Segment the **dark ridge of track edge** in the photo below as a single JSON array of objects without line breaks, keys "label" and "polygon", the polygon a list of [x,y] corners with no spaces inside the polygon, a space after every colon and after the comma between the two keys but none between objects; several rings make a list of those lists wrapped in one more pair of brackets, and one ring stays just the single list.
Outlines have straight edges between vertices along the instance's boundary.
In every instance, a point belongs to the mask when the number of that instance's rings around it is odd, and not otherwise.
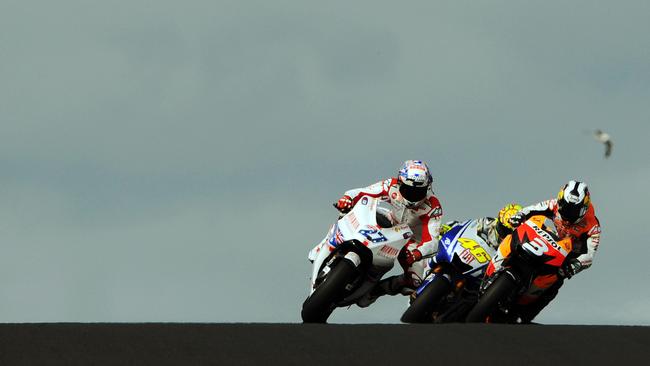
[{"label": "dark ridge of track edge", "polygon": [[374,324],[339,324],[317,325],[259,323],[232,323],[214,324],[192,323],[27,323],[23,324],[0,324],[0,365],[256,365],[272,362],[279,365],[359,365],[400,363],[417,364],[453,363],[463,365],[471,363],[510,365],[580,365],[590,363],[601,364],[606,362],[646,364],[650,353],[650,326],[504,325],[462,324],[428,325]]}]

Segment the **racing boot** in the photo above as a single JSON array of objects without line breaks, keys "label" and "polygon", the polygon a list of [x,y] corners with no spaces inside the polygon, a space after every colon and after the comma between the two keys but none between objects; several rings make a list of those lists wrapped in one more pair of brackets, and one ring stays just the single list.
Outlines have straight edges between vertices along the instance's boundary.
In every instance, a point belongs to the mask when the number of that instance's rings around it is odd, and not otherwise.
[{"label": "racing boot", "polygon": [[367,307],[376,301],[380,296],[389,295],[393,296],[398,294],[409,295],[414,292],[415,289],[411,286],[409,286],[409,281],[406,280],[404,274],[394,276],[381,280],[373,289],[369,291],[357,301],[357,305],[363,308]]}]

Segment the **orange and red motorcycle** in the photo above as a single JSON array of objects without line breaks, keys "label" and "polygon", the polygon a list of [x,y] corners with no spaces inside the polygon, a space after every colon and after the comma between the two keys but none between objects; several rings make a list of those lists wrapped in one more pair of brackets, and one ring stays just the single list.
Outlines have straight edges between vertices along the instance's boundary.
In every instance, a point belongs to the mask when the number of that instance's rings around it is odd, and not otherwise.
[{"label": "orange and red motorcycle", "polygon": [[487,269],[479,291],[479,300],[466,317],[466,322],[518,322],[518,316],[517,311],[536,302],[544,293],[560,279],[559,275],[572,250],[572,243],[570,238],[560,239],[555,225],[551,219],[541,215],[535,215],[517,227],[515,231],[503,240]]}]

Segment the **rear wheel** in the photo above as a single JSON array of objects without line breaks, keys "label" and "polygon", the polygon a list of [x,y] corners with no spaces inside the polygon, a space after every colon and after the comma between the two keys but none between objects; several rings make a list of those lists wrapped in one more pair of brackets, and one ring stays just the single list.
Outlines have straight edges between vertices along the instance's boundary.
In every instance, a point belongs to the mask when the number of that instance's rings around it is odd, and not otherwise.
[{"label": "rear wheel", "polygon": [[516,289],[517,285],[512,277],[508,274],[502,273],[487,290],[483,296],[481,296],[478,302],[469,313],[466,318],[466,322],[486,322],[488,316],[490,316],[496,309],[500,301],[504,299],[512,293]]},{"label": "rear wheel", "polygon": [[356,268],[348,259],[342,259],[333,267],[325,279],[305,301],[303,304],[301,315],[304,323],[325,323],[336,306],[335,304],[342,299],[346,291],[346,286],[353,281],[357,274]]},{"label": "rear wheel", "polygon": [[451,284],[443,277],[438,277],[429,284],[419,296],[413,300],[408,309],[404,313],[401,318],[401,321],[405,323],[429,323],[433,321],[432,317],[434,312],[437,308],[442,300],[451,290]]}]

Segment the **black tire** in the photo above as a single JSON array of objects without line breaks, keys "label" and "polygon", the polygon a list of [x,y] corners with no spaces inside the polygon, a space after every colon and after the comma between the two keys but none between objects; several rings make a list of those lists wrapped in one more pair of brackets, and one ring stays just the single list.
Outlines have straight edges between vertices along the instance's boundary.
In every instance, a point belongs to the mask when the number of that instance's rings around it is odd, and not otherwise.
[{"label": "black tire", "polygon": [[516,289],[517,285],[513,278],[509,275],[503,272],[490,286],[487,290],[484,295],[480,297],[478,302],[469,313],[466,318],[466,322],[477,323],[484,323],[496,308],[499,302],[511,294]]},{"label": "black tire", "polygon": [[331,270],[325,279],[308,298],[304,301],[301,314],[302,319],[304,323],[325,323],[335,308],[335,304],[342,299],[345,292],[345,287],[354,280],[357,274],[356,268],[348,259],[341,259]]},{"label": "black tire", "polygon": [[405,323],[430,323],[433,321],[432,317],[434,312],[443,298],[450,292],[452,288],[450,283],[444,277],[437,277],[433,282],[429,284],[421,294],[413,300],[408,309],[405,311],[400,320]]}]

